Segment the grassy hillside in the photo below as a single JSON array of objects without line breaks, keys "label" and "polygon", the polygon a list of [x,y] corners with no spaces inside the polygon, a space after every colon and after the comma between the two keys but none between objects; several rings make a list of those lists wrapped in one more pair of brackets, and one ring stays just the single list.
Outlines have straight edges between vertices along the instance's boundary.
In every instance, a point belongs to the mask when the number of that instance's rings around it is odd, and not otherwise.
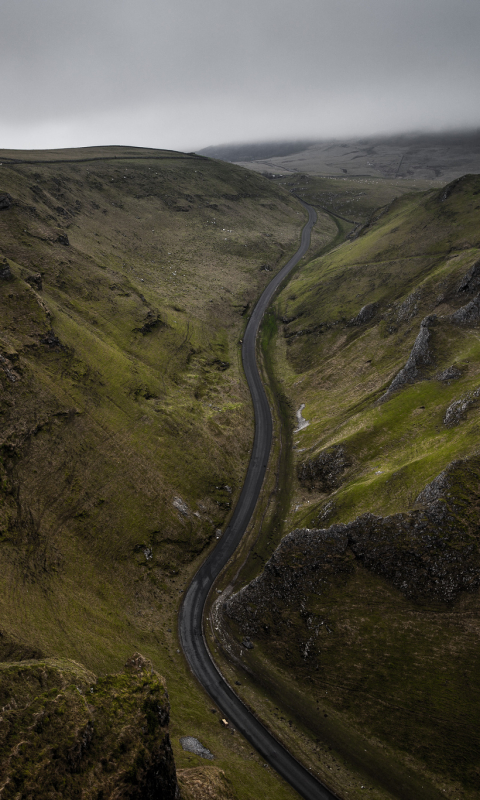
[{"label": "grassy hillside", "polygon": [[[480,620],[479,579],[478,481],[480,356],[478,329],[480,322],[480,177],[470,175],[427,193],[406,195],[390,204],[351,240],[301,269],[278,299],[277,373],[294,412],[301,407],[307,426],[294,431],[295,477],[282,490],[291,494],[283,531],[297,530],[284,540],[258,578],[227,604],[236,641],[250,634],[255,648],[240,655],[276,703],[298,725],[297,745],[341,796],[362,797],[361,780],[353,784],[343,771],[347,763],[367,782],[372,797],[477,797],[479,777],[480,728],[478,638]],[[281,711],[271,712],[270,724],[282,731]],[[302,738],[310,730],[310,746]]]},{"label": "grassy hillside", "polygon": [[238,344],[248,311],[263,286],[297,246],[305,212],[287,192],[258,176],[230,165],[178,153],[117,147],[45,152],[3,152],[0,156],[0,487],[1,590],[0,595],[0,661],[47,657],[74,659],[100,675],[120,669],[129,653],[140,649],[167,679],[172,705],[172,739],[178,764],[191,769],[200,759],[179,749],[178,736],[199,734],[247,798],[252,780],[268,797],[291,796],[238,738],[224,731],[190,677],[177,648],[175,615],[184,585],[208,546],[217,538],[241,485],[253,434],[250,401],[243,381]]}]

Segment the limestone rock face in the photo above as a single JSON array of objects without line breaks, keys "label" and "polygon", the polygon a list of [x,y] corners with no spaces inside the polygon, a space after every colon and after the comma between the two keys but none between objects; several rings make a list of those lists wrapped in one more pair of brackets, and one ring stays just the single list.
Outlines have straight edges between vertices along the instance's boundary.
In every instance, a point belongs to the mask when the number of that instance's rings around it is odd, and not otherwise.
[{"label": "limestone rock face", "polygon": [[476,513],[476,505],[480,498],[480,457],[454,462],[420,493],[411,511],[382,517],[367,513],[347,524],[335,524],[326,529],[296,529],[283,539],[259,576],[229,599],[225,605],[226,612],[239,626],[242,634],[253,637],[275,618],[281,628],[282,614],[286,607],[302,607],[303,598],[323,594],[332,583],[345,580],[353,572],[356,562],[368,570],[383,577],[409,598],[451,602],[463,591],[477,589],[480,585],[480,526]]},{"label": "limestone rock face", "polygon": [[416,339],[408,360],[405,365],[395,377],[388,388],[386,393],[379,399],[382,401],[388,400],[392,392],[402,388],[407,384],[411,384],[422,378],[424,368],[433,364],[433,355],[431,345],[431,335],[430,328],[436,320],[435,314],[423,319],[421,324],[420,331]]},{"label": "limestone rock face", "polygon": [[444,420],[444,424],[448,427],[452,427],[458,425],[465,417],[469,409],[473,406],[478,404],[478,399],[480,395],[480,388],[477,389],[454,401],[449,405],[445,413]]},{"label": "limestone rock face", "polygon": [[454,323],[460,325],[477,325],[480,320],[480,293],[473,300],[453,313],[450,319]]},{"label": "limestone rock face", "polygon": [[0,728],[0,776],[3,798],[34,797],[38,800],[81,797],[85,800],[123,798],[130,800],[175,800],[178,794],[175,767],[168,731],[169,703],[163,679],[139,653],[129,660],[126,672],[98,678],[74,661],[51,659],[0,664],[0,703],[2,722]]}]

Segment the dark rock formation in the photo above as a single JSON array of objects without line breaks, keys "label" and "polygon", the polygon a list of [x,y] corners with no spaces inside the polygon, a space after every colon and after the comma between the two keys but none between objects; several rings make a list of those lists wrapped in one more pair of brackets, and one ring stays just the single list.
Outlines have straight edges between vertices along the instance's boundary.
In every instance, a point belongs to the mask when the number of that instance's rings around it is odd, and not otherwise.
[{"label": "dark rock formation", "polygon": [[163,679],[153,669],[150,663],[136,653],[124,673],[98,678],[75,662],[51,659],[2,665],[0,688],[0,706],[2,710],[2,729],[0,733],[0,768],[5,798],[30,797],[40,800],[55,797],[127,798],[131,800],[175,800],[177,793],[175,766],[167,728],[169,716],[169,703]]},{"label": "dark rock formation", "polygon": [[480,289],[480,260],[478,260],[462,278],[457,289],[458,293],[471,293]]},{"label": "dark rock formation", "polygon": [[0,266],[0,281],[8,281],[13,280],[13,276],[7,259],[4,258],[2,263]]},{"label": "dark rock formation", "polygon": [[380,402],[386,401],[393,392],[404,387],[405,385],[414,383],[424,377],[424,368],[433,363],[433,356],[431,348],[431,336],[430,327],[436,320],[436,316],[432,315],[424,318],[421,323],[420,331],[416,339],[408,360],[405,365],[395,377],[388,388],[385,394],[380,398]]},{"label": "dark rock formation", "polygon": [[352,461],[343,445],[336,445],[323,451],[317,456],[299,464],[297,468],[297,473],[300,483],[310,490],[314,490],[326,493],[333,491],[340,486],[344,472],[352,465]]},{"label": "dark rock formation", "polygon": [[283,539],[259,576],[225,603],[226,613],[238,624],[243,635],[255,636],[273,624],[280,630],[286,607],[303,610],[307,598],[320,595],[332,584],[347,579],[357,563],[388,581],[406,596],[416,600],[452,601],[462,592],[480,587],[480,524],[476,507],[480,500],[480,457],[465,461],[454,462],[420,493],[411,512],[382,517],[367,513],[346,524],[335,524],[326,529],[296,529]]},{"label": "dark rock formation", "polygon": [[448,383],[461,377],[461,370],[454,365],[452,365],[447,368],[435,376],[437,380]]},{"label": "dark rock formation", "polygon": [[59,234],[56,239],[56,242],[65,246],[69,246],[69,240],[67,235],[65,234]]},{"label": "dark rock formation", "polygon": [[371,321],[374,317],[377,309],[377,303],[370,303],[364,306],[363,306],[359,313],[354,318],[350,320],[347,324],[351,326],[358,326],[366,324]]},{"label": "dark rock formation", "polygon": [[26,277],[26,282],[35,289],[41,291],[43,286],[42,281],[42,277],[40,273]]},{"label": "dark rock formation", "polygon": [[61,342],[52,329],[45,336],[40,339],[40,342],[48,347],[53,350],[60,350],[65,349]]},{"label": "dark rock formation", "polygon": [[13,201],[11,196],[7,193],[0,193],[0,210],[7,209],[11,207]]},{"label": "dark rock formation", "polygon": [[477,325],[480,321],[480,293],[474,299],[464,306],[459,309],[451,315],[450,319],[454,324],[463,325]]}]

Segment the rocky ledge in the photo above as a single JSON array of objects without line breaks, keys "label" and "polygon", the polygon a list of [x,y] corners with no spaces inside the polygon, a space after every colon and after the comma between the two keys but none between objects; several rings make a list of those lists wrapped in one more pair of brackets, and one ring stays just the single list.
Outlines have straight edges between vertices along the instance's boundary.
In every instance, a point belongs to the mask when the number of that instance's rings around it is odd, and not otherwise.
[{"label": "rocky ledge", "polygon": [[163,678],[154,671],[150,662],[137,653],[127,663],[124,672],[99,678],[73,661],[52,659],[0,664],[0,779],[2,800],[12,800],[19,797],[40,800],[80,797],[84,800],[123,798],[130,800],[175,800],[178,794],[175,766],[168,732],[169,704]]},{"label": "rocky ledge", "polygon": [[480,587],[480,525],[478,514],[480,499],[480,456],[472,459],[454,462],[419,494],[411,511],[382,517],[367,513],[347,524],[335,524],[326,529],[296,529],[284,538],[259,576],[227,601],[225,611],[240,627],[242,634],[252,636],[267,629],[272,619],[277,619],[279,626],[286,607],[302,609],[305,597],[319,596],[334,582],[347,578],[358,564],[387,580],[406,596],[415,600],[452,601],[462,592]]}]

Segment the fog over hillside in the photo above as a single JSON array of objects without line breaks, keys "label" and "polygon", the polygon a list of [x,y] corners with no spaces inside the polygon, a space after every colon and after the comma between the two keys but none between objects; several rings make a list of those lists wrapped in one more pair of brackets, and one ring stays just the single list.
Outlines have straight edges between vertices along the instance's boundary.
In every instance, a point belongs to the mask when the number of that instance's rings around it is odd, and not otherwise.
[{"label": "fog over hillside", "polygon": [[239,164],[253,170],[272,175],[303,173],[333,177],[349,176],[354,177],[371,176],[385,178],[417,178],[448,181],[467,173],[480,173],[480,129],[468,131],[455,131],[439,133],[413,133],[398,135],[312,141],[272,141],[212,146],[199,151],[202,155]]},{"label": "fog over hillside", "polygon": [[124,144],[191,151],[215,142],[284,139],[310,139],[388,134],[414,129],[428,131],[477,127],[480,123],[478,97],[480,6],[477,0],[402,0],[340,0],[336,4],[309,0],[243,0],[227,5],[216,0],[201,4],[188,0],[169,4],[140,0],[134,5],[124,0],[100,0],[66,4],[57,0],[19,0],[4,8],[0,33],[1,100],[0,148],[40,148]]}]

